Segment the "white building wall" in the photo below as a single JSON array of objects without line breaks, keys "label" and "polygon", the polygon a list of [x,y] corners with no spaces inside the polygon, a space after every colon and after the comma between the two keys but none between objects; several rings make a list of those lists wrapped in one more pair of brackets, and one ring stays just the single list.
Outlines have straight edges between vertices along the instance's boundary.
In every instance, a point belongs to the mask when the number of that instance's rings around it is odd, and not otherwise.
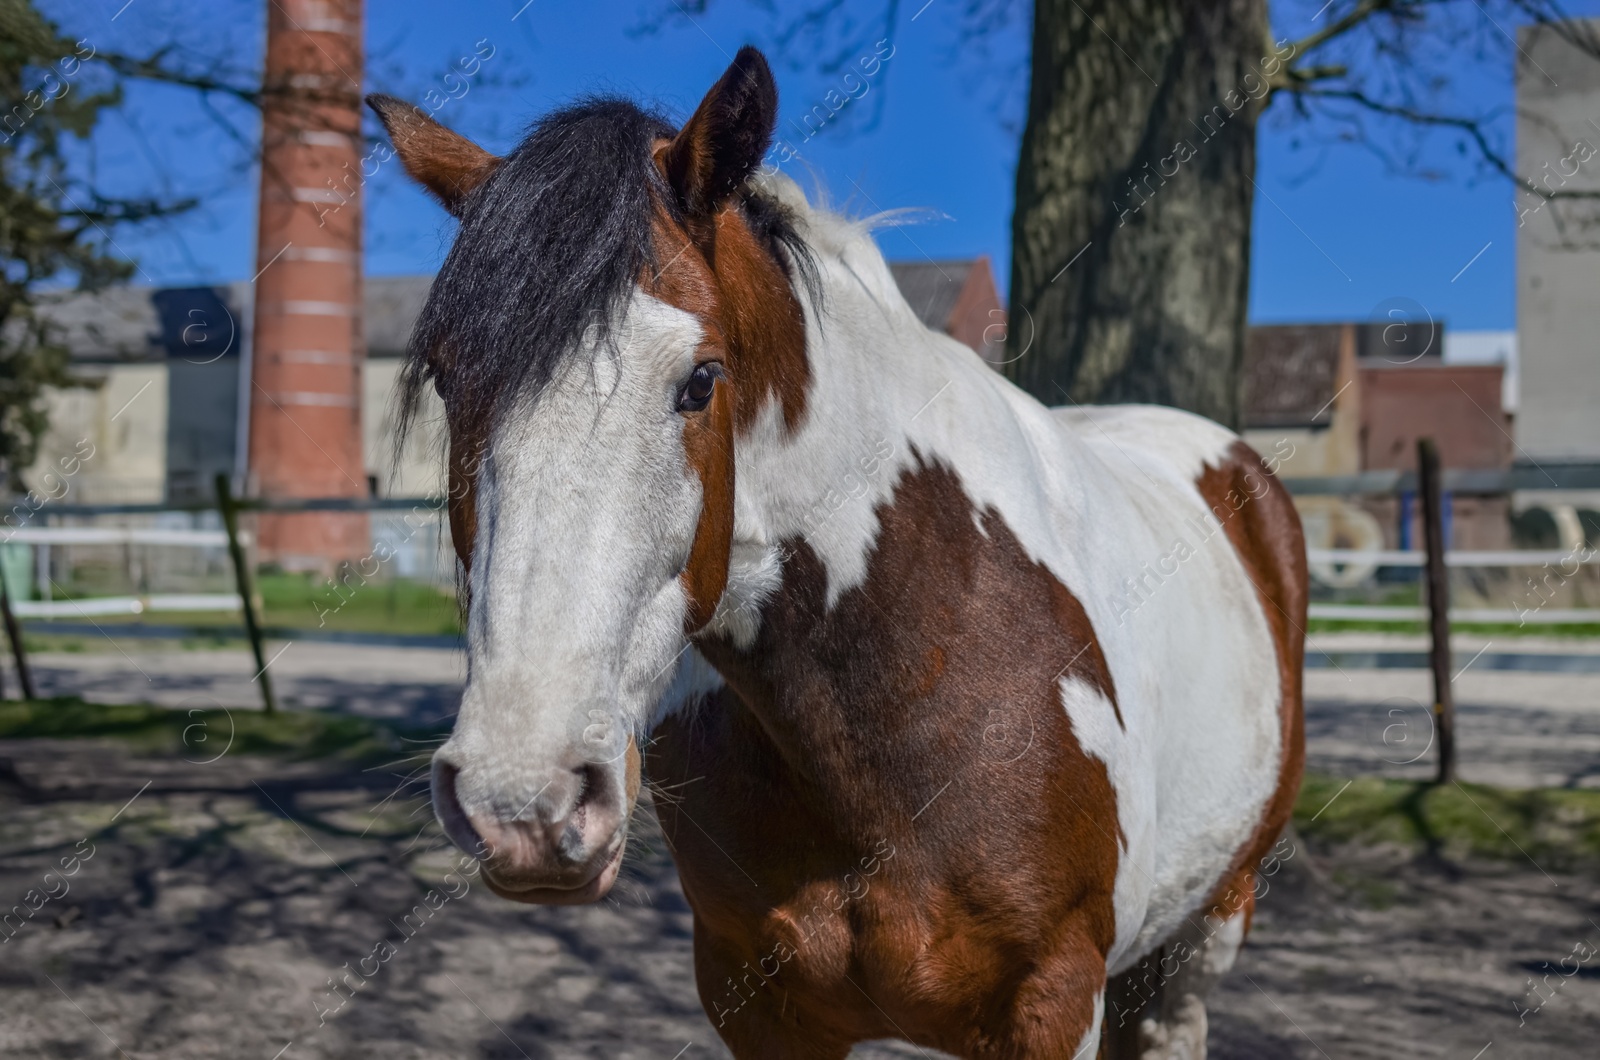
[{"label": "white building wall", "polygon": [[431,387],[427,388],[403,450],[397,455],[395,448],[399,418],[397,386],[402,362],[398,357],[368,357],[365,362],[363,381],[363,424],[365,457],[368,472],[376,476],[380,496],[438,496],[444,491],[444,426],[442,405]]},{"label": "white building wall", "polygon": [[[50,425],[40,444],[37,460],[25,475],[28,486],[60,503],[150,503],[163,501],[166,475],[167,367],[161,362],[96,367],[91,385],[46,391]],[[63,476],[65,492],[45,476],[52,474]],[[77,467],[73,474],[63,475],[70,467]]]},{"label": "white building wall", "polygon": [[[1520,378],[1515,433],[1521,460],[1600,460],[1600,204],[1593,200],[1547,201],[1524,189],[1514,193],[1517,218],[1517,332]],[[1600,117],[1600,65],[1546,30],[1530,27],[1521,30],[1521,52],[1528,58],[1517,62],[1517,172],[1551,191],[1581,190],[1600,193],[1600,130],[1591,119]]]}]

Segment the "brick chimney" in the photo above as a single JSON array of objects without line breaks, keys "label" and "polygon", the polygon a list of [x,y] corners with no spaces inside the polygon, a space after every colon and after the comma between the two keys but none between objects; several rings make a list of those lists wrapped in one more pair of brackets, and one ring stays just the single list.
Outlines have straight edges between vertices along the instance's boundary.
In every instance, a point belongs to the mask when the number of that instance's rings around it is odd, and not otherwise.
[{"label": "brick chimney", "polygon": [[[250,396],[248,492],[264,498],[361,497],[369,493],[363,453],[360,399],[364,350],[362,312],[360,109],[362,66],[362,0],[276,0],[268,5],[268,31],[264,79],[263,131]],[[354,560],[370,551],[369,525],[365,513],[262,514],[257,524],[259,556],[290,569],[329,571],[341,560]]]}]

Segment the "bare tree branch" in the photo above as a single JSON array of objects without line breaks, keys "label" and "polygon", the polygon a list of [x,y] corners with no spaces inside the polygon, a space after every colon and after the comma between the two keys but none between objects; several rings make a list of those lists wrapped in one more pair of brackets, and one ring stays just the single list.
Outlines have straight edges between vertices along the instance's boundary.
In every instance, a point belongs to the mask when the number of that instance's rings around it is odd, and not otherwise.
[{"label": "bare tree branch", "polygon": [[[1600,192],[1546,187],[1516,171],[1515,162],[1491,132],[1505,111],[1477,116],[1453,114],[1439,104],[1439,95],[1451,72],[1439,54],[1431,66],[1426,60],[1427,49],[1451,48],[1449,59],[1473,53],[1450,36],[1452,24],[1459,38],[1472,31],[1461,28],[1476,19],[1482,30],[1479,59],[1508,47],[1529,62],[1515,34],[1520,24],[1540,25],[1588,57],[1600,60],[1600,36],[1589,22],[1571,19],[1559,0],[1503,0],[1498,4],[1457,0],[1357,0],[1340,14],[1336,9],[1324,27],[1292,43],[1292,58],[1270,81],[1272,93],[1290,96],[1298,116],[1313,117],[1309,102],[1349,104],[1361,112],[1407,125],[1419,131],[1449,130],[1462,135],[1484,167],[1541,200],[1600,199]],[[1450,23],[1450,15],[1458,10],[1466,19]],[[1365,49],[1354,42],[1359,35],[1369,39]],[[1325,61],[1331,51],[1340,62]]]},{"label": "bare tree branch", "polygon": [[1489,166],[1527,192],[1547,201],[1569,199],[1600,199],[1600,190],[1565,190],[1542,187],[1528,179],[1517,174],[1513,166],[1487,137],[1482,120],[1457,116],[1428,113],[1372,99],[1357,89],[1327,89],[1307,88],[1300,91],[1300,95],[1310,98],[1338,100],[1354,103],[1374,113],[1424,126],[1454,129],[1466,134],[1474,143],[1483,159]]},{"label": "bare tree branch", "polygon": [[141,80],[190,88],[206,95],[215,94],[226,95],[253,106],[261,106],[263,92],[254,84],[240,84],[212,75],[187,72],[165,64],[170,50],[162,49],[144,58],[113,53],[97,53],[94,58],[122,76]]},{"label": "bare tree branch", "polygon": [[[1296,57],[1304,56],[1332,40],[1341,37],[1362,26],[1371,18],[1380,12],[1421,5],[1429,0],[1360,0],[1354,7],[1341,17],[1331,19],[1328,25],[1292,43],[1292,55]],[[1284,71],[1286,81],[1288,71]]]}]

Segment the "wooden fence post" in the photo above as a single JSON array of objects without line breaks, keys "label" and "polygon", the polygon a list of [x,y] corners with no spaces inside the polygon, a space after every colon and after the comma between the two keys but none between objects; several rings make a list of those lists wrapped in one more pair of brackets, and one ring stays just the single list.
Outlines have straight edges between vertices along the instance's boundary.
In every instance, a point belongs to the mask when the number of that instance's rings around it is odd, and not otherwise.
[{"label": "wooden fence post", "polygon": [[1419,489],[1426,554],[1426,579],[1431,641],[1430,659],[1434,688],[1434,715],[1439,746],[1436,782],[1442,784],[1455,780],[1454,711],[1452,693],[1448,571],[1445,561],[1444,519],[1439,454],[1431,437],[1418,440]]},{"label": "wooden fence post", "polygon": [[12,650],[17,669],[23,700],[33,700],[37,698],[27,658],[21,630],[12,609],[8,586],[3,576],[0,576],[0,612]]},{"label": "wooden fence post", "polygon": [[247,633],[258,670],[257,678],[261,686],[265,714],[274,714],[276,707],[270,675],[267,671],[261,630],[255,611],[249,566],[239,538],[237,522],[238,507],[232,494],[228,474],[217,473],[215,483],[218,506],[226,531]]}]

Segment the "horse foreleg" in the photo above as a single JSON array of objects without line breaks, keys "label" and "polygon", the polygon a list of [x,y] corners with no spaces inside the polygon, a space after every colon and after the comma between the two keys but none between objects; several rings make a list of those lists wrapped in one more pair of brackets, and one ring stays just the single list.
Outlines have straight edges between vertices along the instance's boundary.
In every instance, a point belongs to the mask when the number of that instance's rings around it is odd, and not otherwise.
[{"label": "horse foreleg", "polygon": [[727,1027],[718,1027],[718,1033],[736,1060],[844,1060],[850,1053],[852,1043],[817,1034],[800,1034],[791,1026],[760,1011],[749,1011],[746,1018]]},{"label": "horse foreleg", "polygon": [[1096,1060],[1100,1042],[1106,981],[1104,953],[1086,936],[1074,933],[1051,957],[1043,961],[1017,987],[1001,1023],[977,1026],[964,1049],[951,1050],[974,1060]]},{"label": "horse foreleg", "polygon": [[854,1042],[817,1020],[812,1013],[799,1011],[780,978],[768,979],[758,971],[759,962],[737,956],[739,951],[716,940],[697,922],[694,938],[696,980],[703,1007],[715,1029],[737,1060],[845,1060]]},{"label": "horse foreleg", "polygon": [[1207,1054],[1208,1021],[1204,998],[1234,963],[1244,939],[1248,911],[1242,909],[1225,918],[1213,914],[1187,924],[1161,948],[1113,980],[1108,994],[1101,1060],[1204,1060]]}]

